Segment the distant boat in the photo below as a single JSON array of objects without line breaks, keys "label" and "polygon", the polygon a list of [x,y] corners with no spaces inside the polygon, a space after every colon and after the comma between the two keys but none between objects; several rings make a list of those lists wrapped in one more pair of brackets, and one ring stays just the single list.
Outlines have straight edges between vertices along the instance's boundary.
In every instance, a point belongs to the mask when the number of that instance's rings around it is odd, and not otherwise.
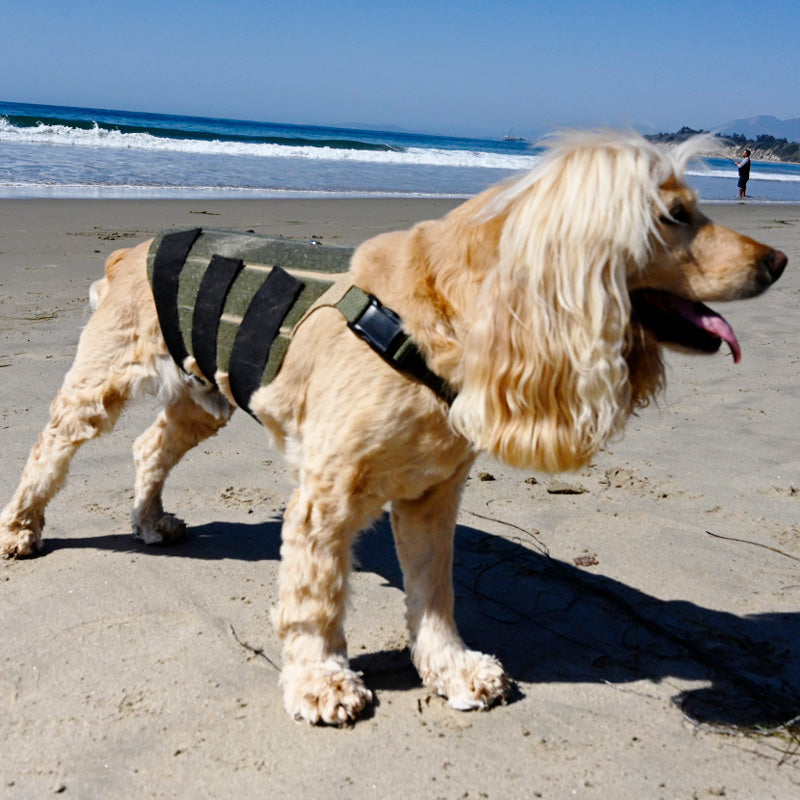
[{"label": "distant boat", "polygon": [[512,135],[513,133],[513,126],[503,138],[504,141],[511,142],[526,142],[529,141],[525,138]]}]

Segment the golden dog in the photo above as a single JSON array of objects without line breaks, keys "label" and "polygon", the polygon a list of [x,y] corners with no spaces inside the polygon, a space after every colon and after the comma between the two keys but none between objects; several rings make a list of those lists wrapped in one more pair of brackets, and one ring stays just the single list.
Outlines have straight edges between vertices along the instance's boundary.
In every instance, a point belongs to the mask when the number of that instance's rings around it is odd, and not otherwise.
[{"label": "golden dog", "polygon": [[[497,658],[466,649],[454,624],[451,574],[453,538],[462,485],[477,454],[484,450],[512,465],[555,471],[580,467],[664,386],[661,344],[711,353],[725,340],[738,361],[739,347],[729,325],[700,301],[724,301],[757,296],[781,276],[786,255],[711,222],[697,208],[695,195],[682,181],[683,168],[700,146],[693,141],[667,151],[631,134],[592,132],[558,136],[532,172],[483,192],[439,220],[421,222],[408,231],[383,234],[360,245],[351,261],[350,280],[399,314],[430,369],[457,393],[451,405],[422,383],[392,368],[351,331],[337,310],[320,307],[299,326],[276,380],[252,393],[248,408],[275,437],[299,481],[287,506],[282,531],[280,597],[273,619],[283,645],[282,689],[287,712],[311,722],[341,723],[354,719],[372,698],[360,675],[349,668],[343,626],[352,539],[391,502],[391,522],[404,578],[412,658],[424,684],[445,696],[458,710],[487,707],[507,694],[510,682]],[[167,541],[183,534],[184,524],[162,509],[161,491],[169,471],[189,449],[218,431],[233,412],[230,400],[216,388],[182,373],[166,352],[145,267],[149,243],[111,255],[104,278],[93,287],[94,312],[82,334],[75,361],[51,407],[51,418],[32,450],[15,495],[0,515],[0,549],[9,557],[32,555],[40,545],[46,505],[63,483],[71,457],[83,442],[112,428],[126,401],[143,389],[160,394],[165,407],[134,445],[136,472],[133,526],[145,542]]]}]

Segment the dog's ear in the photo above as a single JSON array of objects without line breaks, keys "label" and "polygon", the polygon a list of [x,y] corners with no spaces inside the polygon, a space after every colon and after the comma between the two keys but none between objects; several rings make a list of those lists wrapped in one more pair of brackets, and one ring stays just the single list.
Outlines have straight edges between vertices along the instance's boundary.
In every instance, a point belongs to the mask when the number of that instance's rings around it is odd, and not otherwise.
[{"label": "dog's ear", "polygon": [[548,299],[530,295],[530,289],[498,278],[490,289],[466,340],[462,387],[450,413],[453,426],[473,442],[510,465],[553,471],[576,468],[586,463],[612,434],[620,428],[629,412],[630,400],[626,364],[621,345],[625,338],[623,329],[629,312],[626,298],[618,292],[603,293],[603,299],[576,305],[561,292]]},{"label": "dog's ear", "polygon": [[513,465],[552,471],[581,467],[624,423],[638,397],[632,397],[626,355],[630,354],[628,270],[646,261],[652,230],[652,174],[636,155],[607,148],[586,148],[552,160],[522,187],[512,184],[496,263],[488,272],[474,309],[473,324],[466,337],[462,367],[462,387],[451,411],[451,424],[480,448]]}]

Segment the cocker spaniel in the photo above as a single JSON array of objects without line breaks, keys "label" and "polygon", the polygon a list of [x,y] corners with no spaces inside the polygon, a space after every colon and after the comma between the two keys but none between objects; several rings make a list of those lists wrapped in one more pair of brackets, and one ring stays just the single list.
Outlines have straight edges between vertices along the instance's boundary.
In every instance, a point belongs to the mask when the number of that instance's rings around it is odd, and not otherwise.
[{"label": "cocker spaniel", "polygon": [[[725,341],[738,361],[740,349],[729,323],[703,303],[755,297],[779,278],[787,262],[786,255],[708,220],[682,177],[687,161],[699,151],[695,140],[667,150],[630,133],[580,132],[555,137],[533,171],[482,192],[440,219],[371,238],[355,251],[346,280],[378,303],[416,351],[420,364],[445,388],[387,362],[332,304],[317,306],[298,323],[276,378],[239,401],[272,435],[298,479],[283,521],[278,603],[272,616],[283,647],[282,688],[287,712],[311,722],[342,724],[355,718],[373,696],[349,665],[343,628],[352,540],[390,504],[393,533],[403,573],[412,659],[424,683],[462,710],[487,707],[506,696],[511,682],[496,657],[467,649],[454,624],[451,574],[454,531],[462,487],[476,455],[483,450],[511,465],[555,472],[580,467],[664,386],[662,346],[712,353]],[[126,402],[142,390],[157,393],[165,403],[156,420],[133,445],[136,470],[133,522],[136,535],[150,543],[180,538],[186,526],[162,508],[162,488],[170,470],[188,450],[216,432],[228,421],[235,401],[224,368],[203,379],[188,361],[178,366],[168,352],[148,275],[149,242],[110,255],[105,277],[92,287],[95,309],[82,334],[74,363],[52,405],[50,419],[32,450],[15,494],[0,516],[0,549],[10,558],[31,555],[40,547],[45,507],[64,482],[71,457],[82,443],[111,429]]]}]

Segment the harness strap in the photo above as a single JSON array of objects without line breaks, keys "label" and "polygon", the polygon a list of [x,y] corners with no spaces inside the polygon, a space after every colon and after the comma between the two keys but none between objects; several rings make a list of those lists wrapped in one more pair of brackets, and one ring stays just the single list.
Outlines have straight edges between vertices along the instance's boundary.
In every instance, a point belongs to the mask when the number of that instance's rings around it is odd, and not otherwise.
[{"label": "harness strap", "polygon": [[178,305],[178,287],[183,266],[194,243],[203,230],[198,228],[175,232],[164,235],[154,259],[150,265],[150,278],[163,336],[169,350],[176,362],[181,365],[188,354],[180,328]]},{"label": "harness strap", "polygon": [[196,298],[192,320],[191,340],[195,359],[200,370],[208,379],[213,381],[217,370],[217,338],[220,319],[231,285],[244,267],[242,259],[229,258],[214,254],[204,274]]},{"label": "harness strap", "polygon": [[391,309],[382,305],[378,299],[355,286],[351,286],[339,302],[334,305],[348,321],[348,327],[361,338],[390,365],[399,371],[416,378],[449,404],[455,399],[456,393],[448,383],[429,369],[415,342],[403,331],[401,318]]},{"label": "harness strap", "polygon": [[283,320],[303,288],[303,283],[276,265],[255,294],[243,317],[235,338],[229,365],[229,380],[231,392],[237,404],[252,414],[249,408],[250,397],[262,383],[262,377],[268,360],[270,347],[264,347],[264,342],[273,343]]}]

